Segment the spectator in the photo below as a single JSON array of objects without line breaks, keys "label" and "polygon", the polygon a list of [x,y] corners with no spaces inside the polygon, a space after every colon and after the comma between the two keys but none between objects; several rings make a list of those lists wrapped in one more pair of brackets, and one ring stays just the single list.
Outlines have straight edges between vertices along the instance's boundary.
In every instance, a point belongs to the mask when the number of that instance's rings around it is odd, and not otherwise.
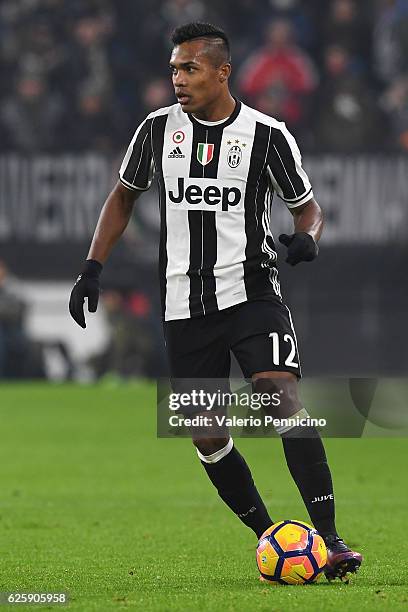
[{"label": "spectator", "polygon": [[176,102],[171,84],[170,78],[154,78],[146,83],[142,95],[142,103],[144,108],[143,112],[144,116],[156,109],[167,106]]},{"label": "spectator", "polygon": [[162,4],[161,9],[161,13],[170,30],[172,30],[183,22],[195,21],[199,21],[203,19],[205,14],[205,7],[201,0],[165,0]]},{"label": "spectator", "polygon": [[396,79],[383,96],[382,101],[382,105],[384,109],[389,115],[392,128],[395,135],[395,144],[404,151],[408,153],[408,75]]},{"label": "spectator", "polygon": [[382,0],[381,6],[374,30],[374,49],[375,65],[378,77],[384,82],[389,84],[403,72],[408,72],[408,0]]},{"label": "spectator", "polygon": [[335,0],[332,4],[327,22],[323,29],[323,37],[324,47],[331,45],[336,45],[347,50],[349,57],[355,60],[365,69],[367,69],[371,59],[371,35],[370,24],[361,7],[361,3],[356,4],[354,0]]},{"label": "spectator", "polygon": [[110,107],[110,97],[105,96],[91,84],[84,84],[77,94],[74,107],[67,117],[68,122],[74,129],[68,130],[65,134],[61,145],[64,149],[74,151],[94,151],[104,153],[113,153],[116,148],[120,147],[127,136],[123,127],[122,117],[118,110]]},{"label": "spectator", "polygon": [[17,77],[15,91],[0,104],[0,115],[1,131],[4,135],[5,141],[2,148],[22,151],[26,153],[32,153],[37,151],[52,150],[56,147],[58,136],[58,127],[62,118],[64,108],[61,96],[49,92],[45,80],[39,76],[22,74]]},{"label": "spectator", "polygon": [[303,48],[310,49],[314,47],[314,38],[316,27],[316,17],[311,10],[310,5],[310,1],[306,3],[301,0],[268,0],[269,7],[269,15],[274,19],[282,18],[290,20],[293,25],[296,32],[296,40]]},{"label": "spectator", "polygon": [[72,38],[69,43],[69,58],[64,68],[66,77],[65,90],[66,94],[69,98],[72,93],[72,83],[76,83],[78,88],[91,87],[103,96],[109,96],[112,88],[113,79],[107,45],[111,32],[112,22],[91,9],[87,10],[73,21],[71,28]]},{"label": "spectator", "polygon": [[[241,69],[239,82],[241,91],[251,105],[259,108],[269,96],[276,99],[274,103],[279,118],[285,121],[292,127],[300,124],[306,119],[305,112],[305,103],[317,84],[317,76],[310,58],[295,44],[293,28],[290,21],[284,19],[280,19],[271,23],[268,28],[266,44],[252,55]],[[261,107],[260,110],[268,110]]]},{"label": "spectator", "polygon": [[59,84],[59,74],[64,62],[66,58],[64,46],[60,44],[57,37],[59,33],[57,27],[51,27],[54,25],[47,15],[40,14],[33,17],[26,26],[26,31],[20,42],[18,54],[16,60],[18,71],[27,74],[33,74],[41,76],[52,87],[54,80]]},{"label": "spectator", "polygon": [[374,49],[376,62],[375,64],[378,77],[387,86],[381,98],[381,106],[386,113],[394,136],[394,146],[408,152],[408,0],[382,0],[381,6],[374,31]]},{"label": "spectator", "polygon": [[[336,152],[357,152],[374,150],[380,144],[378,127],[380,120],[378,109],[366,83],[361,76],[357,77],[353,72],[348,51],[340,46],[331,46],[326,49],[325,58],[325,72],[324,81],[317,101],[316,114],[318,121],[315,132],[318,146],[324,150]],[[383,130],[381,130],[382,145],[385,141]]]},{"label": "spectator", "polygon": [[[265,21],[265,16],[270,12],[268,4],[269,0],[258,0],[256,3],[251,0],[224,0],[223,2],[215,3],[218,14],[214,21],[223,27],[229,32],[232,45],[232,51],[235,65],[239,66],[245,61],[252,52],[254,47],[254,32],[259,32],[264,27]],[[235,80],[235,74],[233,70],[232,77]]]}]

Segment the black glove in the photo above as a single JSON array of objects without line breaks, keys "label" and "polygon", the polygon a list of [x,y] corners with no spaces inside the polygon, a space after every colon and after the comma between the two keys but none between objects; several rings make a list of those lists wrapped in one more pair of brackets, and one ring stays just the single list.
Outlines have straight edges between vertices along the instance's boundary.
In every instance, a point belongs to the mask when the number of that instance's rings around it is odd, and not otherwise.
[{"label": "black glove", "polygon": [[86,261],[82,271],[77,280],[72,290],[69,303],[69,310],[72,317],[79,326],[86,328],[84,312],[83,306],[85,297],[88,297],[88,312],[96,312],[98,304],[100,288],[99,279],[103,266],[98,261],[90,259]]},{"label": "black glove", "polygon": [[305,232],[298,232],[291,235],[283,234],[279,235],[279,241],[288,248],[286,262],[293,266],[302,261],[313,261],[317,256],[319,251],[318,246],[312,236]]}]

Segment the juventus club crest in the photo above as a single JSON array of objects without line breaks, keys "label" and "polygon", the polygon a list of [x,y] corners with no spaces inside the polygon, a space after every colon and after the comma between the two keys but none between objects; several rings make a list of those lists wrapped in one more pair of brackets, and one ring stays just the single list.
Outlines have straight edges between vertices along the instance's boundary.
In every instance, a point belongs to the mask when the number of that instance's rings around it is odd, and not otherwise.
[{"label": "juventus club crest", "polygon": [[231,168],[235,168],[240,164],[242,157],[242,152],[241,148],[237,145],[236,145],[232,147],[231,147],[228,153],[228,164]]},{"label": "juventus club crest", "polygon": [[214,144],[208,143],[198,143],[197,152],[197,158],[200,163],[204,166],[208,164],[213,158],[214,148]]}]

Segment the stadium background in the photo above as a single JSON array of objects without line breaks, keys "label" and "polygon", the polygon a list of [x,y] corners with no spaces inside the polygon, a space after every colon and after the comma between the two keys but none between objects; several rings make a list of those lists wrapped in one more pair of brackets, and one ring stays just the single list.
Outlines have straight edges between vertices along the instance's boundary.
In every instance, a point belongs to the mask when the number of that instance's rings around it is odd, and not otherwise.
[{"label": "stadium background", "polygon": [[[98,379],[107,375],[152,377],[166,372],[158,304],[157,270],[158,206],[154,187],[137,203],[131,225],[104,270],[101,309],[95,317],[90,317],[86,335],[68,317],[67,304],[70,287],[81,267],[103,201],[116,179],[118,166],[137,124],[153,109],[175,102],[168,71],[169,35],[174,25],[191,20],[209,20],[223,25],[231,37],[233,58],[232,91],[246,102],[285,121],[298,140],[318,200],[327,217],[318,261],[292,269],[281,261],[281,281],[298,330],[306,374],[395,375],[406,373],[408,344],[405,321],[408,299],[404,278],[408,230],[408,0],[351,1],[245,0],[208,1],[152,0],[148,5],[130,0],[72,0],[2,0],[0,7],[0,284],[0,378]],[[281,201],[275,197],[272,222],[274,235],[291,227],[291,218]]]}]

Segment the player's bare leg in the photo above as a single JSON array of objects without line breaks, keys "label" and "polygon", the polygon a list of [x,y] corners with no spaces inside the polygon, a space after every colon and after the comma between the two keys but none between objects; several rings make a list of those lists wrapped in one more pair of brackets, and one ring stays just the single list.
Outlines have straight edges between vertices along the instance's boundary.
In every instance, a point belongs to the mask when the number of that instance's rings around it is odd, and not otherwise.
[{"label": "player's bare leg", "polygon": [[[335,505],[332,481],[331,475],[321,437],[314,426],[303,427],[282,427],[277,430],[281,436],[287,464],[290,472],[300,492],[313,524],[325,541],[328,553],[328,558],[325,574],[329,581],[337,577],[343,580],[348,580],[348,574],[356,572],[361,565],[362,557],[360,553],[351,550],[338,535],[335,524]],[[259,393],[280,394],[281,400],[279,407],[271,405],[266,411],[276,418],[285,418],[298,416],[302,418],[307,417],[307,413],[299,401],[297,387],[297,379],[294,374],[287,372],[279,372],[269,371],[255,374],[252,379],[254,391]]]}]

